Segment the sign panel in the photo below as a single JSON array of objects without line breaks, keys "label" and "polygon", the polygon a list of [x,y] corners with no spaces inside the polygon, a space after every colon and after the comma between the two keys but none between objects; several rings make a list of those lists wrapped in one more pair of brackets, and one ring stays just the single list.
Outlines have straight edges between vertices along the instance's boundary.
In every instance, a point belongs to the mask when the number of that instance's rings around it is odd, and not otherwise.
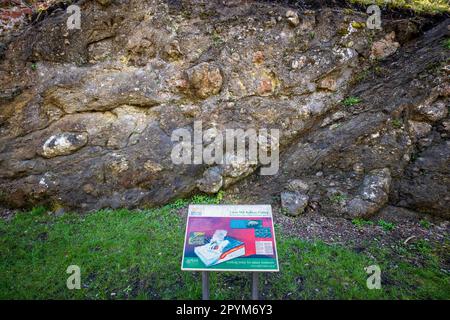
[{"label": "sign panel", "polygon": [[181,270],[189,271],[279,271],[278,260],[272,214],[271,205],[190,205],[188,214]]}]

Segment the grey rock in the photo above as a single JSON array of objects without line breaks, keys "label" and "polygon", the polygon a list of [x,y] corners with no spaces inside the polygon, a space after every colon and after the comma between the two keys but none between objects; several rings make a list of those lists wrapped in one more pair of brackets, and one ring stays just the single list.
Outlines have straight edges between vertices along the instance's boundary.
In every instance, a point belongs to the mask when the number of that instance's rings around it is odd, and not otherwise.
[{"label": "grey rock", "polygon": [[432,127],[430,124],[423,122],[413,121],[411,120],[407,123],[409,123],[411,133],[412,133],[415,138],[422,138],[427,136],[431,131]]},{"label": "grey rock", "polygon": [[447,117],[449,104],[441,100],[442,101],[437,101],[433,103],[430,103],[426,102],[422,104],[417,105],[415,109],[415,110],[421,118],[433,122],[438,121]]},{"label": "grey rock", "polygon": [[348,202],[346,209],[346,211],[350,217],[362,217],[367,218],[374,214],[387,204],[391,181],[391,177],[389,169],[385,168],[373,170],[364,178],[359,194]]},{"label": "grey rock", "polygon": [[45,142],[42,148],[42,156],[49,158],[64,155],[68,155],[78,150],[87,144],[88,140],[87,133],[76,133],[67,132],[60,134],[49,137]]},{"label": "grey rock", "polygon": [[197,183],[197,187],[202,191],[206,193],[211,193],[209,194],[217,193],[223,185],[223,179],[221,169],[217,167],[213,167],[208,169],[203,173],[203,178],[198,181]]},{"label": "grey rock", "polygon": [[390,170],[387,168],[372,170],[364,179],[361,192],[362,199],[369,201],[382,205],[386,203],[389,190],[391,183],[391,179]]},{"label": "grey rock", "polygon": [[[448,219],[450,218],[450,141],[443,141],[431,146],[419,154],[418,159],[407,166],[405,171],[405,175],[395,182],[395,202],[400,206],[409,208],[420,212],[429,213]],[[414,171],[421,174],[414,175]]]},{"label": "grey rock", "polygon": [[64,215],[65,213],[65,209],[63,208],[58,208],[58,209],[54,211],[55,216],[59,217]]},{"label": "grey rock", "polygon": [[303,213],[305,209],[308,204],[309,198],[307,195],[296,192],[282,192],[281,195],[281,205],[285,213],[292,216],[297,216]]}]

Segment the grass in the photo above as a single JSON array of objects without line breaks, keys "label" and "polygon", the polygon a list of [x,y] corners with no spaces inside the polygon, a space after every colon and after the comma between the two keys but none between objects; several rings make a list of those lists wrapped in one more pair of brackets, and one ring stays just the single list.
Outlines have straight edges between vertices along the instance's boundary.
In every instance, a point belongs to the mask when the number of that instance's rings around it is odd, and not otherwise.
[{"label": "grass", "polygon": [[367,6],[375,3],[381,7],[385,7],[399,9],[409,9],[414,11],[418,13],[430,13],[432,14],[450,12],[450,3],[446,0],[393,0],[389,1],[383,0],[349,0],[350,3],[366,5]]},{"label": "grass", "polygon": [[349,107],[359,104],[362,100],[360,98],[352,96],[350,96],[343,100],[342,102],[344,106]]},{"label": "grass", "polygon": [[[58,217],[49,213],[42,207],[18,214],[8,221],[0,220],[0,299],[201,299],[201,273],[181,272],[180,266],[186,217],[178,213],[190,203],[219,203],[221,196],[197,196],[190,200],[179,200],[158,209],[136,211],[122,210],[104,210],[86,215],[68,213]],[[417,299],[450,299],[449,276],[441,266],[442,259],[428,242],[418,241],[407,246],[400,243],[396,252],[375,244],[367,245],[367,252],[361,252],[339,245],[328,245],[320,241],[308,242],[285,234],[282,229],[276,226],[280,267],[281,272],[262,275],[261,290],[263,299]],[[248,299],[251,295],[249,274],[223,272],[211,274],[211,299]],[[375,264],[380,265],[382,272],[382,290],[369,290],[366,286],[367,275],[363,268]],[[68,265],[78,265],[81,270],[81,290],[70,290],[66,288],[66,281],[69,276],[66,272]],[[408,258],[421,256],[424,263],[418,267],[410,263]],[[448,254],[449,250],[443,248],[441,254]]]}]

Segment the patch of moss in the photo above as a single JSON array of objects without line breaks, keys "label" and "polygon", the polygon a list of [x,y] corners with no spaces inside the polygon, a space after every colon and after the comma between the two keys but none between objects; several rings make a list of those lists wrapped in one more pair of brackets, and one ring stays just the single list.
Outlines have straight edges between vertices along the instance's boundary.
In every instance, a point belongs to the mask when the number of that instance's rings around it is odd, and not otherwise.
[{"label": "patch of moss", "polygon": [[365,27],[367,25],[363,22],[357,22],[355,21],[351,23],[352,27],[356,29],[361,29]]}]

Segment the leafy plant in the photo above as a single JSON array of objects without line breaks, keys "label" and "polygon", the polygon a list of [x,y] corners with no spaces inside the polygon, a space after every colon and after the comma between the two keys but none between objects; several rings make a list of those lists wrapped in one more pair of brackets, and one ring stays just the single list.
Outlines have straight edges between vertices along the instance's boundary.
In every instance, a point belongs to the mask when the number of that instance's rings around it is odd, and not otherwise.
[{"label": "leafy plant", "polygon": [[224,41],[216,31],[214,31],[212,35],[212,39],[215,46],[218,46],[224,43]]},{"label": "leafy plant", "polygon": [[374,223],[374,222],[369,220],[365,220],[361,218],[356,218],[352,220],[352,222],[355,226],[359,228],[364,226],[373,225]]},{"label": "leafy plant", "polygon": [[347,196],[343,194],[337,193],[333,195],[329,197],[329,198],[332,203],[339,203],[344,202],[347,198]]},{"label": "leafy plant", "polygon": [[444,40],[443,43],[442,43],[445,48],[450,49],[450,38],[448,38]]},{"label": "leafy plant", "polygon": [[188,205],[188,201],[185,199],[177,199],[177,200],[167,206],[171,209],[179,209],[184,207]]},{"label": "leafy plant", "polygon": [[350,96],[343,100],[343,102],[342,102],[344,106],[349,107],[359,104],[362,100],[360,98],[352,96]]},{"label": "leafy plant", "polygon": [[401,128],[403,124],[401,120],[399,119],[393,119],[392,122],[393,127],[397,128]]},{"label": "leafy plant", "polygon": [[363,81],[368,77],[370,73],[368,68],[365,69],[357,74],[353,79],[352,83],[355,84],[359,83]]},{"label": "leafy plant", "polygon": [[390,231],[394,229],[395,228],[395,224],[388,222],[384,220],[379,220],[378,223],[379,226],[383,228],[384,231]]},{"label": "leafy plant", "polygon": [[423,228],[428,229],[431,227],[431,223],[428,220],[422,219],[419,223]]},{"label": "leafy plant", "polygon": [[190,203],[197,204],[218,204],[222,201],[223,197],[223,192],[221,189],[215,196],[205,195],[196,195],[191,199]]},{"label": "leafy plant", "polygon": [[429,256],[432,252],[432,250],[431,246],[429,242],[423,239],[419,239],[414,244],[416,248],[421,254],[425,256]]}]

